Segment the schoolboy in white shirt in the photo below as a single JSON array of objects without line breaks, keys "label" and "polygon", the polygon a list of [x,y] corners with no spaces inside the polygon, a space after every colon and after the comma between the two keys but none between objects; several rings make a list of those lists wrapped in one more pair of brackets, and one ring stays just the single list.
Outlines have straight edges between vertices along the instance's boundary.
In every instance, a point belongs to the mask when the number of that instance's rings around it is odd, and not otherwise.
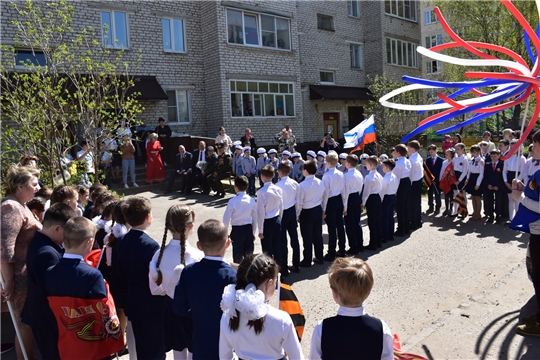
[{"label": "schoolboy in white shirt", "polygon": [[396,175],[392,172],[395,166],[394,160],[385,160],[382,164],[382,169],[384,173],[383,181],[380,196],[382,200],[382,225],[381,238],[383,243],[394,240],[394,213],[396,202],[396,195],[400,182]]},{"label": "schoolboy in white shirt", "polygon": [[396,157],[396,164],[393,172],[400,181],[397,194],[396,203],[396,211],[398,223],[397,231],[393,235],[402,237],[410,233],[409,227],[410,225],[410,221],[408,205],[409,196],[411,185],[410,177],[411,165],[410,161],[405,157],[407,153],[407,149],[404,144],[399,144],[394,147],[393,155]]},{"label": "schoolboy in white shirt", "polygon": [[409,203],[410,217],[410,230],[413,231],[422,227],[422,221],[421,200],[423,181],[423,160],[419,153],[420,145],[418,141],[414,140],[408,143],[408,148],[409,160],[411,163],[411,173],[410,171],[411,186]]},{"label": "schoolboy in white shirt", "polygon": [[[338,162],[338,155],[334,153],[326,155],[326,163],[327,171],[322,180],[325,189],[323,195],[322,205],[323,211],[323,217],[327,225],[329,235],[328,246],[328,252],[324,257],[324,261],[334,261],[336,256],[341,257],[345,257],[345,232],[343,220],[343,204],[347,201],[346,196],[343,191],[344,185],[343,173],[335,168]],[[338,245],[339,249],[336,254],[336,241],[339,239]]]},{"label": "schoolboy in white shirt", "polygon": [[371,156],[366,161],[366,166],[369,172],[364,181],[364,189],[363,193],[362,206],[366,208],[368,220],[368,225],[370,233],[370,242],[367,248],[371,250],[377,250],[377,248],[382,247],[381,237],[382,223],[381,215],[382,211],[380,194],[382,186],[382,177],[376,170],[378,160],[376,156]]},{"label": "schoolboy in white shirt", "polygon": [[280,260],[280,247],[281,221],[283,214],[283,197],[282,190],[271,182],[274,176],[274,168],[270,165],[264,165],[260,171],[260,176],[264,186],[259,189],[257,196],[257,214],[259,237],[261,239],[262,251],[276,260]]},{"label": "schoolboy in white shirt", "polygon": [[235,178],[234,189],[237,195],[229,200],[223,216],[223,222],[227,228],[232,224],[232,229],[230,235],[232,242],[233,261],[238,264],[246,256],[253,253],[257,222],[257,205],[255,199],[245,193],[249,183],[247,177],[242,175]]},{"label": "schoolboy in white shirt", "polygon": [[359,206],[362,200],[360,194],[362,190],[364,181],[362,174],[356,169],[358,162],[358,157],[353,154],[347,156],[345,164],[346,171],[344,174],[344,191],[347,200],[344,203],[344,209],[343,213],[346,232],[349,244],[349,248],[346,252],[347,254],[354,255],[364,251],[363,240],[363,233],[360,222],[361,212],[361,207]]}]

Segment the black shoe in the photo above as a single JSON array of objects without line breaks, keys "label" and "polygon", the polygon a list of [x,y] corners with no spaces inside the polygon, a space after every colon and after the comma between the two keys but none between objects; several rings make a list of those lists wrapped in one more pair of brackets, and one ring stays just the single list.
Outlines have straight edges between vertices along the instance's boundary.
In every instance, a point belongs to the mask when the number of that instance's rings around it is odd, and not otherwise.
[{"label": "black shoe", "polygon": [[377,246],[373,245],[368,245],[370,246],[364,247],[368,250],[372,250],[374,251],[378,250]]},{"label": "black shoe", "polygon": [[442,215],[443,216],[448,216],[449,215],[449,211],[447,210],[445,210]]},{"label": "black shoe", "polygon": [[287,268],[285,269],[280,270],[280,273],[282,277],[288,277],[289,275],[289,271]]},{"label": "black shoe", "polygon": [[440,208],[436,208],[433,214],[436,215],[438,215],[440,212]]},{"label": "black shoe", "polygon": [[299,265],[301,267],[311,267],[312,265],[311,261],[309,261],[309,262],[304,259],[304,260],[301,261]]},{"label": "black shoe", "polygon": [[124,347],[122,350],[117,353],[117,354],[119,357],[125,355],[129,354],[129,351],[127,347]]},{"label": "black shoe", "polygon": [[360,252],[359,251],[354,249],[350,249],[346,251],[346,254],[351,255],[356,255]]},{"label": "black shoe", "polygon": [[394,234],[394,236],[400,237],[404,237],[406,235],[405,233],[400,231],[396,231]]},{"label": "black shoe", "polygon": [[225,196],[225,192],[224,192],[220,194],[219,193],[219,198],[224,198]]},{"label": "black shoe", "polygon": [[382,243],[387,243],[388,241],[386,239],[382,239],[381,242]]},{"label": "black shoe", "polygon": [[334,262],[333,261],[335,260],[335,256],[329,255],[331,254],[327,254],[325,255],[324,256],[324,261]]},{"label": "black shoe", "polygon": [[487,217],[486,222],[485,220],[485,224],[492,224],[494,222],[494,218],[490,217]]},{"label": "black shoe", "polygon": [[365,250],[364,246],[363,246],[359,247],[359,248],[358,252],[361,253],[365,251]]},{"label": "black shoe", "polygon": [[387,240],[389,241],[394,241],[394,237],[392,237]]},{"label": "black shoe", "polygon": [[314,260],[313,258],[313,263],[315,264],[322,265],[324,264],[324,260],[315,258]]},{"label": "black shoe", "polygon": [[297,266],[290,266],[288,267],[289,271],[296,273],[299,273],[300,272],[300,268]]},{"label": "black shoe", "polygon": [[209,195],[210,192],[208,191],[202,191],[202,194],[205,195]]},{"label": "black shoe", "polygon": [[419,229],[419,227],[413,226],[412,225],[409,229],[411,230],[409,231],[414,231]]},{"label": "black shoe", "polygon": [[426,210],[425,214],[429,214],[433,212],[434,210],[432,206],[431,206]]},{"label": "black shoe", "polygon": [[380,242],[378,243],[377,244],[377,248],[382,248],[382,243]]},{"label": "black shoe", "polygon": [[457,212],[456,214],[449,214],[448,216],[452,218],[454,218],[458,216]]},{"label": "black shoe", "polygon": [[347,257],[347,255],[345,251],[337,251],[336,253],[336,257]]}]

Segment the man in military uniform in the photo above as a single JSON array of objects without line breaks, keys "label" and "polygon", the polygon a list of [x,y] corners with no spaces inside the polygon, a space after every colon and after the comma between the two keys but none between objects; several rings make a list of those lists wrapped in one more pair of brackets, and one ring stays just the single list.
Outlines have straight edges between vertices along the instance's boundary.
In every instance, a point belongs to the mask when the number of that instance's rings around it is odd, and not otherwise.
[{"label": "man in military uniform", "polygon": [[206,168],[200,172],[196,181],[200,183],[203,190],[202,194],[208,195],[210,191],[210,187],[208,181],[208,177],[216,170],[217,166],[217,160],[218,162],[217,156],[214,151],[214,147],[208,145],[207,149],[206,160],[205,158],[206,164]]},{"label": "man in military uniform", "polygon": [[218,153],[216,169],[212,169],[212,173],[207,167],[208,179],[207,177],[208,185],[216,192],[216,196],[222,198],[226,195],[223,187],[222,180],[229,177],[230,175],[232,160],[231,156],[224,151],[226,151],[225,144],[219,143],[216,146]]}]

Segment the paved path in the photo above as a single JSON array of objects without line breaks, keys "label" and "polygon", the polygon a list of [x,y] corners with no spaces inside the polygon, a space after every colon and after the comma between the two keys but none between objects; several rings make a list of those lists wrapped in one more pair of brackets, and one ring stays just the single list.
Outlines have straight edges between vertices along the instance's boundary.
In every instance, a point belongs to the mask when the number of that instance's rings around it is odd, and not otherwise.
[{"label": "paved path", "polygon": [[[514,333],[519,317],[534,313],[535,308],[533,287],[526,275],[524,259],[528,237],[500,225],[484,225],[478,222],[465,222],[438,216],[434,218],[424,215],[424,226],[407,238],[398,238],[377,252],[367,251],[358,256],[370,263],[375,279],[374,287],[365,304],[367,312],[386,321],[393,332],[398,334],[406,351],[434,359],[540,359],[540,339],[525,338]],[[332,299],[326,274],[329,264],[312,266],[288,277],[303,307],[307,321],[302,346],[307,357],[312,330],[318,320],[334,315],[337,307]],[[178,195],[168,196],[151,192],[141,194],[152,199],[154,221],[149,233],[156,239],[162,239],[166,211],[171,205],[180,201],[192,206],[197,214],[196,224],[210,218],[221,219],[230,194],[224,199],[215,200],[211,197],[196,194],[186,198]],[[12,351],[5,359],[15,359]],[[364,237],[368,239],[367,225],[364,229]],[[260,251],[260,242],[256,241],[256,251]],[[226,258],[233,259],[229,250]],[[189,240],[194,244],[196,239]]]}]

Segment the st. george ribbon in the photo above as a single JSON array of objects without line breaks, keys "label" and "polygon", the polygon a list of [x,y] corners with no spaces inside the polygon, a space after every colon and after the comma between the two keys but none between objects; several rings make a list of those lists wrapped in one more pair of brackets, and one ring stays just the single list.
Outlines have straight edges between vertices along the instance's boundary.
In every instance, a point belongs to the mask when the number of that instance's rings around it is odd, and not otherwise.
[{"label": "st. george ribbon", "polygon": [[[498,45],[473,41],[465,41],[452,30],[443,16],[439,8],[434,9],[438,19],[443,28],[453,41],[427,49],[420,46],[416,47],[419,53],[435,60],[447,63],[469,67],[484,66],[505,67],[509,72],[497,72],[465,71],[465,77],[480,80],[470,81],[451,82],[428,80],[403,75],[403,80],[411,84],[395,90],[378,99],[382,105],[394,109],[416,111],[420,113],[427,111],[441,111],[421,121],[416,129],[405,136],[401,141],[406,142],[429,128],[452,118],[468,113],[474,113],[470,119],[450,127],[437,131],[437,134],[443,134],[471,124],[482,119],[519,104],[526,102],[522,126],[522,134],[519,140],[501,160],[507,159],[519,149],[534,127],[537,119],[540,114],[540,65],[538,59],[538,49],[540,49],[540,38],[514,4],[508,0],[500,0],[524,29],[525,41],[530,59],[533,64],[532,70],[522,57],[510,49]],[[409,91],[428,89],[455,89],[453,93],[446,95],[441,92],[438,93],[439,100],[431,104],[419,105],[411,105],[395,103],[388,100],[402,93]],[[438,52],[449,48],[461,48],[479,57],[481,59],[464,59],[442,54]],[[524,128],[530,97],[533,91],[536,95],[536,106],[533,114],[526,128]],[[490,50],[495,53],[503,54],[513,60],[503,60],[479,50]],[[481,92],[479,88],[494,88],[491,92]],[[465,94],[470,97],[459,101],[454,99]],[[536,0],[536,6],[540,16],[540,0]],[[530,41],[536,50],[536,57],[531,48]]]}]

